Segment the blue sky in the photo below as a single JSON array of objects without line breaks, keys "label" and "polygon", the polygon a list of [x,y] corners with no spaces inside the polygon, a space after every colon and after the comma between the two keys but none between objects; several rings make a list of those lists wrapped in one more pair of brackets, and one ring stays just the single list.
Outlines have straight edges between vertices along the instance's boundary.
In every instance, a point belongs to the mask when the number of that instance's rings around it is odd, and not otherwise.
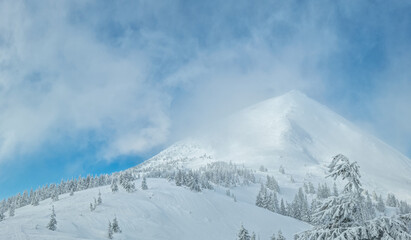
[{"label": "blue sky", "polygon": [[296,89],[319,101],[407,155],[411,158],[411,111],[409,106],[411,102],[411,3],[404,1],[260,1],[168,1],[16,1],[0,2],[0,198],[33,187],[80,175],[108,173],[130,167],[153,155],[169,144],[205,124],[250,104]]}]

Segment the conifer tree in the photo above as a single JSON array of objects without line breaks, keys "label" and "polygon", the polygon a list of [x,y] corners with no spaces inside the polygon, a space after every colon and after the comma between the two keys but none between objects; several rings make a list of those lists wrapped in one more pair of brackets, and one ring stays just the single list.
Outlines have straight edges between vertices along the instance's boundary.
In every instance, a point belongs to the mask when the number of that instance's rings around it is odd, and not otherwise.
[{"label": "conifer tree", "polygon": [[142,190],[147,190],[148,188],[146,180],[146,178],[144,175],[141,186]]},{"label": "conifer tree", "polygon": [[310,182],[308,183],[309,193],[314,194],[315,194],[315,190],[314,186],[312,182]]},{"label": "conifer tree", "polygon": [[37,193],[35,192],[34,191],[31,203],[33,206],[38,206],[39,204],[39,198]]},{"label": "conifer tree", "polygon": [[287,211],[285,206],[284,201],[285,200],[281,199],[280,212],[280,214],[287,216]]},{"label": "conifer tree", "polygon": [[72,188],[74,187],[70,188],[70,194],[68,195],[73,196],[74,194],[74,188]]},{"label": "conifer tree", "polygon": [[282,165],[279,167],[279,171],[281,174],[285,174],[285,171],[283,166]]},{"label": "conifer tree", "polygon": [[256,240],[256,234],[253,232],[250,239],[252,240]]},{"label": "conifer tree", "polygon": [[50,220],[47,226],[48,229],[54,231],[57,229],[57,223],[56,216],[54,208],[54,204],[52,207],[52,214],[50,216]]},{"label": "conifer tree", "polygon": [[98,205],[102,204],[101,192],[99,190],[97,202]]},{"label": "conifer tree", "polygon": [[4,212],[6,211],[3,203],[1,206],[0,204],[0,222],[4,220],[5,218]]},{"label": "conifer tree", "polygon": [[237,240],[250,240],[251,238],[249,234],[247,228],[246,230],[242,224],[239,232],[237,236]]},{"label": "conifer tree", "polygon": [[16,204],[12,203],[9,208],[9,217],[13,217],[15,214],[15,205]]},{"label": "conifer tree", "polygon": [[121,229],[120,229],[116,216],[113,220],[112,227],[114,233],[121,233]]},{"label": "conifer tree", "polygon": [[286,239],[283,235],[281,230],[279,230],[277,236],[277,240],[286,240]]},{"label": "conifer tree", "polygon": [[113,230],[111,222],[109,220],[108,233],[108,237],[109,239],[113,239]]},{"label": "conifer tree", "polygon": [[385,205],[381,195],[378,197],[377,206],[376,204],[376,209],[380,212],[384,213],[385,211]]},{"label": "conifer tree", "polygon": [[111,189],[113,193],[118,191],[118,189],[117,180],[115,179],[114,178],[111,185]]}]

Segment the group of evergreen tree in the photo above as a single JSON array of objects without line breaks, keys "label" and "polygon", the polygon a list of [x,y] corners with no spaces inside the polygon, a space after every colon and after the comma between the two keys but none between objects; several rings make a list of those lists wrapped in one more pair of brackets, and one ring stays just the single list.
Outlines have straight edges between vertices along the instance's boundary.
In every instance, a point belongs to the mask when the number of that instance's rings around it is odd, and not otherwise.
[{"label": "group of evergreen tree", "polygon": [[[242,225],[241,225],[240,229],[237,235],[237,240],[257,240],[256,235],[254,232],[250,235],[248,230]],[[286,240],[286,239],[283,235],[280,229],[277,234],[273,234],[270,239],[271,240]]]},{"label": "group of evergreen tree", "polygon": [[316,193],[315,188],[312,182],[308,182],[308,185],[305,181],[303,187],[306,194],[314,194]]},{"label": "group of evergreen tree", "polygon": [[56,216],[54,208],[54,205],[52,205],[52,212],[50,216],[50,220],[47,226],[48,229],[52,231],[55,231],[57,228],[57,223]]},{"label": "group of evergreen tree", "polygon": [[108,237],[109,239],[113,239],[114,232],[115,233],[121,233],[121,229],[120,229],[116,216],[113,220],[113,222],[112,224],[110,220],[109,222],[108,231]]},{"label": "group of evergreen tree", "polygon": [[286,239],[283,235],[281,230],[279,230],[277,234],[278,235],[273,234],[270,239],[271,240],[286,240]]},{"label": "group of evergreen tree", "polygon": [[141,189],[143,190],[147,190],[148,188],[146,177],[144,175],[141,185]]},{"label": "group of evergreen tree", "polygon": [[265,185],[261,183],[260,191],[259,192],[256,199],[256,206],[263,208],[264,208],[270,211],[279,213],[280,211],[279,203],[278,201],[276,192],[274,191],[269,190]]},{"label": "group of evergreen tree", "polygon": [[278,183],[274,177],[272,176],[267,175],[266,186],[267,188],[276,192],[276,193],[280,193],[280,188]]},{"label": "group of evergreen tree", "polygon": [[397,215],[390,217],[383,216],[376,218],[370,209],[373,209],[371,199],[364,191],[361,186],[359,168],[356,162],[350,163],[346,156],[339,154],[333,158],[333,160],[329,167],[329,176],[335,179],[340,178],[347,181],[342,193],[337,196],[331,196],[321,201],[317,206],[312,216],[312,222],[316,224],[314,229],[297,234],[296,239],[306,240],[311,239],[396,239],[400,240],[405,239],[411,239],[407,224],[409,224],[411,218],[410,214],[406,215]]},{"label": "group of evergreen tree", "polygon": [[40,201],[50,198],[54,201],[58,201],[61,194],[70,193],[70,195],[73,195],[75,191],[79,191],[91,188],[108,185],[115,178],[111,175],[104,174],[99,176],[94,176],[89,175],[85,178],[80,176],[78,179],[73,179],[65,181],[61,180],[60,184],[48,184],[35,190],[31,189],[29,193],[26,189],[23,194],[19,193],[17,195],[4,199],[0,203],[0,208],[3,213],[10,210],[13,215],[15,209],[26,206],[30,204],[34,206],[38,206]]},{"label": "group of evergreen tree", "polygon": [[120,185],[128,192],[134,192],[136,189],[134,182],[136,179],[132,173],[128,171],[127,171],[120,173],[119,181]]},{"label": "group of evergreen tree", "polygon": [[102,204],[101,192],[99,190],[97,201],[95,197],[94,199],[94,204],[92,203],[90,203],[90,211],[94,211],[97,207],[97,206]]}]

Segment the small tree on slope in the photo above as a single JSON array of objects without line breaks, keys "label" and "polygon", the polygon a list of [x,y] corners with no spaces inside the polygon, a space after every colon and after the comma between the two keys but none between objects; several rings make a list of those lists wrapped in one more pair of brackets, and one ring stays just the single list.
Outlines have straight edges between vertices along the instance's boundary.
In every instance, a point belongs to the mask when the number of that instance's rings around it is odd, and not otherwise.
[{"label": "small tree on slope", "polygon": [[242,224],[240,230],[238,234],[238,238],[236,239],[241,240],[250,240],[251,238],[247,230],[247,228],[246,230]]},{"label": "small tree on slope", "polygon": [[406,221],[409,221],[409,217],[405,216],[389,218],[384,217],[367,221],[361,209],[364,207],[364,199],[362,196],[362,190],[360,180],[359,168],[356,162],[350,163],[346,156],[339,154],[333,158],[333,160],[329,167],[329,175],[335,179],[339,177],[348,181],[344,188],[343,192],[338,196],[332,196],[323,201],[316,210],[313,216],[313,222],[319,225],[312,230],[306,231],[296,235],[296,239],[338,239],[342,240],[349,239],[353,240],[362,239],[390,239],[407,240],[411,239],[411,235],[407,231]]},{"label": "small tree on slope", "polygon": [[141,186],[142,190],[147,190],[148,188],[146,180],[146,178],[144,175]]},{"label": "small tree on slope", "polygon": [[56,227],[57,223],[56,216],[54,208],[54,204],[52,207],[52,213],[50,217],[50,220],[47,226],[48,229],[54,231],[57,229],[57,225]]},{"label": "small tree on slope", "polygon": [[121,229],[120,229],[116,216],[113,220],[112,228],[115,233],[121,233]]},{"label": "small tree on slope", "polygon": [[113,230],[111,222],[109,221],[108,231],[108,235],[107,235],[109,239],[113,239]]}]

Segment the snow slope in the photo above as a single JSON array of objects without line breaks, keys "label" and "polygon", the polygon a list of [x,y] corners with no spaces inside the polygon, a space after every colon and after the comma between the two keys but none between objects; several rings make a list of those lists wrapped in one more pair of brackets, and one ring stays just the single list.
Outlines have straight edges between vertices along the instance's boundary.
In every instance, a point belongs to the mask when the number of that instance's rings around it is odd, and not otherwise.
[{"label": "snow slope", "polygon": [[196,168],[212,161],[231,161],[256,169],[262,165],[272,170],[277,169],[282,165],[295,179],[315,181],[323,181],[326,171],[326,167],[335,155],[341,153],[345,155],[352,161],[357,161],[361,168],[362,180],[367,189],[375,191],[384,195],[390,192],[405,200],[411,201],[411,160],[378,139],[366,133],[342,117],[298,91],[292,91],[287,94],[258,103],[239,112],[224,120],[217,126],[200,136],[194,136],[190,139],[178,142],[136,168],[168,166],[184,166],[192,168]]},{"label": "snow slope", "polygon": [[[42,201],[39,206],[28,206],[16,209],[15,216],[0,222],[0,239],[9,240],[26,239],[39,240],[62,239],[66,240],[79,239],[107,239],[108,222],[117,216],[122,233],[114,235],[114,239],[215,239],[234,239],[242,223],[250,232],[254,231],[261,239],[267,239],[274,233],[281,229],[285,236],[289,239],[297,232],[307,229],[311,226],[295,219],[273,213],[261,208],[256,207],[254,203],[258,188],[257,184],[247,187],[239,187],[233,190],[237,197],[237,202],[225,195],[225,189],[207,190],[197,193],[182,187],[178,187],[164,179],[156,179],[150,178],[146,180],[150,189],[127,193],[121,187],[119,192],[113,194],[109,186],[96,188],[77,192],[71,197],[67,194],[61,195],[59,201],[53,202],[49,199]],[[52,203],[55,208],[57,223],[57,231],[51,231],[46,228],[50,217]],[[102,194],[103,203],[97,207],[95,211],[91,212],[89,206],[100,190]],[[136,180],[136,186],[141,186],[141,180]]]}]

